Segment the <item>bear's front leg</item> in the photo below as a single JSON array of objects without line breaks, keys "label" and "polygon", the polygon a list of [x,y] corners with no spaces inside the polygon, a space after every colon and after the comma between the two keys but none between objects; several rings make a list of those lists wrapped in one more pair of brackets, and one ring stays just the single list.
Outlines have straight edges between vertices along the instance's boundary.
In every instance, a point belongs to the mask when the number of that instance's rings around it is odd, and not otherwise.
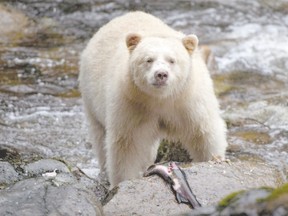
[{"label": "bear's front leg", "polygon": [[203,124],[199,124],[198,130],[194,131],[193,135],[190,139],[183,142],[183,143],[190,154],[191,158],[196,162],[215,160],[213,159],[217,158],[218,160],[225,161],[225,154],[227,146],[226,135],[226,127],[224,122],[219,115],[211,121]]},{"label": "bear's front leg", "polygon": [[[157,149],[159,145],[160,139],[153,135],[153,131],[152,127],[147,128],[147,124],[143,126],[133,127],[133,129],[129,131],[125,131],[122,127],[122,133],[118,130],[112,132],[107,130],[106,140],[107,152],[107,165],[106,169],[108,173],[108,177],[112,188],[117,185],[121,182],[128,179],[137,178],[141,177],[146,168],[154,162],[157,153]],[[144,126],[147,130],[142,130]]]}]

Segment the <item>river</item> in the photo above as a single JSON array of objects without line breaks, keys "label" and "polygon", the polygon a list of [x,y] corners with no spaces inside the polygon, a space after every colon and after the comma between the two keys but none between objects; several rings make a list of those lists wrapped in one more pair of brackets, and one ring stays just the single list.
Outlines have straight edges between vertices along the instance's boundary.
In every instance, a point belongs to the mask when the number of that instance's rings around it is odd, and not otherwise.
[{"label": "river", "polygon": [[228,135],[229,147],[226,155],[232,160],[245,160],[272,164],[279,168],[287,178],[288,162],[288,1],[283,0],[273,1],[266,0],[244,1],[197,0],[193,1],[182,0],[178,1],[127,1],[121,0],[113,1],[101,0],[97,1],[87,0],[74,1],[62,0],[52,2],[47,0],[41,1],[23,0],[15,2],[5,1],[0,2],[0,31],[0,148],[15,148],[27,161],[39,158],[59,158],[77,166],[92,177],[97,177],[98,165],[87,139],[87,127],[84,116],[81,98],[77,88],[78,64],[79,55],[87,42],[97,29],[114,17],[132,10],[145,10],[159,17],[174,28],[187,34],[194,33],[199,37],[201,46],[206,46],[211,53],[208,59],[208,65],[214,81],[215,89],[220,102],[222,114],[228,125]]}]

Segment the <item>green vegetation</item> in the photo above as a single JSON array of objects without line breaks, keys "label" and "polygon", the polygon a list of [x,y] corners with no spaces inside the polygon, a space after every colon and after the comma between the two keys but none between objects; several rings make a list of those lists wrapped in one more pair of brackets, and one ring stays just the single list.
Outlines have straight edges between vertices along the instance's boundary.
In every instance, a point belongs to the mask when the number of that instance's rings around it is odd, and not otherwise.
[{"label": "green vegetation", "polygon": [[163,140],[160,145],[159,147],[157,156],[156,161],[157,163],[167,161],[189,162],[191,162],[190,156],[189,156],[188,152],[184,149],[183,148],[179,142],[172,142],[165,140]]},{"label": "green vegetation", "polygon": [[220,208],[224,208],[226,207],[232,202],[236,199],[238,198],[236,197],[240,194],[242,194],[246,191],[241,190],[241,191],[234,192],[228,195],[218,203],[218,207]]},{"label": "green vegetation", "polygon": [[271,194],[266,198],[262,201],[271,201],[276,199],[285,194],[288,196],[288,183],[285,184],[273,190]]}]

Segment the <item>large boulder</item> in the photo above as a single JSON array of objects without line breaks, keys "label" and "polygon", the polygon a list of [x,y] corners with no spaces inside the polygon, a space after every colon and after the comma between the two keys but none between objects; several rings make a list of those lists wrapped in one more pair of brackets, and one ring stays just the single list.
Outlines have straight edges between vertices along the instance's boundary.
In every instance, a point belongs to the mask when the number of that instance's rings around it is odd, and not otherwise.
[{"label": "large boulder", "polygon": [[[204,206],[208,206],[217,204],[224,197],[231,193],[236,191],[266,186],[273,187],[278,186],[284,182],[284,177],[273,167],[264,163],[258,163],[246,161],[244,162],[234,162],[230,164],[226,163],[217,164],[205,163],[200,163],[194,164],[190,167],[184,169],[191,187],[199,202]],[[184,204],[177,204],[173,194],[170,190],[169,186],[164,183],[159,177],[155,176],[156,177],[151,177],[128,181],[121,183],[116,194],[108,204],[104,206],[104,212],[107,216],[112,215],[116,216],[125,215],[172,215],[186,214],[192,211],[189,207]]]},{"label": "large boulder", "polygon": [[4,188],[0,192],[0,215],[20,215],[24,216],[39,215],[67,215],[71,216],[75,215],[88,215],[99,216],[103,215],[102,206],[93,190],[93,189],[97,187],[97,182],[90,179],[84,176],[77,175],[69,170],[65,164],[59,161],[50,159],[44,159],[26,165],[24,168],[25,173],[20,178],[18,174],[8,162],[0,162],[0,187],[2,183]]},{"label": "large boulder", "polygon": [[0,161],[0,188],[1,190],[1,185],[5,186],[6,184],[10,184],[18,180],[19,179],[19,175],[18,174],[15,170],[13,166],[9,163],[4,161]]}]

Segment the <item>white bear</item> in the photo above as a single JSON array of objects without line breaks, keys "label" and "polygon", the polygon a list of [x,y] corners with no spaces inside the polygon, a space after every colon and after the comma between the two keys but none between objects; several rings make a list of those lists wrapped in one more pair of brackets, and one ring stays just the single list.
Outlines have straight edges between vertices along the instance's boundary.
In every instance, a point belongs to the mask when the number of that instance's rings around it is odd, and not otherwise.
[{"label": "white bear", "polygon": [[197,48],[198,40],[195,35],[185,35],[172,29],[157,18],[143,12],[132,12],[114,19],[100,29],[91,39],[81,56],[79,81],[86,114],[90,127],[90,138],[95,147],[101,170],[107,172],[112,187],[124,180],[138,177],[154,162],[160,141],[164,138],[181,142],[190,154],[193,161],[208,161],[215,157],[224,159],[227,145],[226,138],[226,126],[219,113],[219,106],[213,90],[213,84],[206,66]]}]

